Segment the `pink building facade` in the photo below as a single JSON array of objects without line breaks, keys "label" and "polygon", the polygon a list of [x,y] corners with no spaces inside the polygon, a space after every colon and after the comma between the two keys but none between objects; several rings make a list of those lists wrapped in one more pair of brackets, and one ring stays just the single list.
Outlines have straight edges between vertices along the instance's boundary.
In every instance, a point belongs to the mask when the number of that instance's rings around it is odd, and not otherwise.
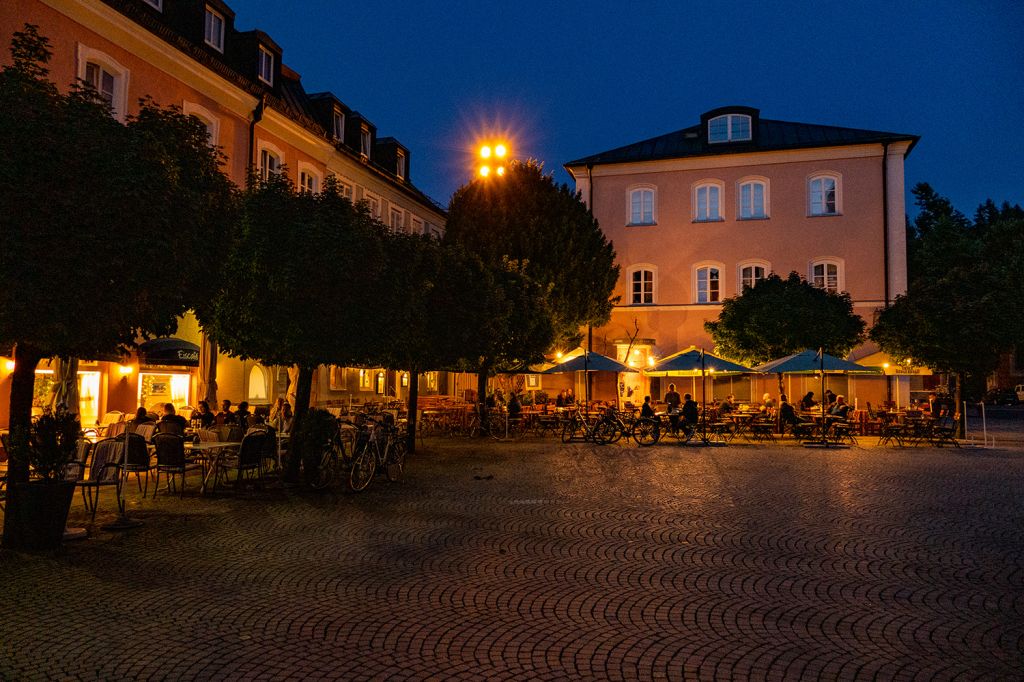
[{"label": "pink building facade", "polygon": [[[594,331],[594,348],[641,368],[659,358],[692,345],[712,350],[714,345],[702,325],[717,318],[722,302],[773,272],[783,276],[794,271],[819,286],[850,293],[856,311],[870,325],[877,310],[907,289],[905,225],[904,162],[918,136],[762,119],[757,109],[735,106],[705,112],[698,124],[655,138],[579,159],[565,165],[615,248],[622,273],[615,293],[620,297],[609,324]],[[891,381],[858,379],[853,387],[843,378],[836,387],[848,395],[860,390],[862,400],[882,400],[892,389]],[[715,393],[760,394],[761,384],[731,382],[717,386]],[[634,391],[660,393],[662,387],[640,377],[624,381],[624,398]],[[876,350],[867,345],[852,353],[853,360]]]}]

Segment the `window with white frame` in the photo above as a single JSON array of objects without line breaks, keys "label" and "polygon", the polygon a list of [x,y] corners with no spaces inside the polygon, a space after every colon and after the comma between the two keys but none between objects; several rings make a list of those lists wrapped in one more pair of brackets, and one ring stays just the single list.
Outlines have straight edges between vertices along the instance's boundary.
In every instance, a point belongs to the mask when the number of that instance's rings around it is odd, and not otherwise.
[{"label": "window with white frame", "polygon": [[148,4],[158,10],[162,11],[162,0],[145,0],[147,4]]},{"label": "window with white frame", "polygon": [[268,85],[273,85],[274,67],[274,54],[260,44],[258,59],[258,78]]},{"label": "window with white frame", "polygon": [[812,283],[815,286],[837,294],[840,290],[840,284],[841,268],[839,262],[828,260],[814,262],[811,269]]},{"label": "window with white frame", "polygon": [[739,183],[739,219],[762,219],[767,217],[767,182],[762,180],[746,180]]},{"label": "window with white frame", "polygon": [[392,207],[389,212],[391,229],[395,231],[404,231],[404,212],[400,209]]},{"label": "window with white frame", "polygon": [[360,154],[369,159],[371,151],[371,134],[369,128],[363,125],[360,132]]},{"label": "window with white frame", "polygon": [[740,281],[740,293],[747,288],[752,288],[765,279],[767,275],[768,269],[766,265],[758,263],[750,263],[746,264],[742,264],[739,269]]},{"label": "window with white frame", "polygon": [[363,196],[363,200],[367,203],[371,216],[376,219],[381,219],[382,202],[380,197],[364,190]]},{"label": "window with white frame", "polygon": [[707,183],[703,183],[696,186],[693,191],[694,211],[694,220],[699,222],[704,221],[717,221],[722,220],[721,203],[721,194],[722,192],[720,184]]},{"label": "window with white frame", "polygon": [[425,234],[425,224],[423,220],[415,216],[411,216],[410,220],[411,226],[411,232],[414,234]]},{"label": "window with white frame", "polygon": [[337,177],[339,194],[350,201],[354,201],[354,184],[339,176]]},{"label": "window with white frame", "polygon": [[722,281],[720,268],[716,266],[701,266],[696,269],[696,303],[717,303],[721,301]]},{"label": "window with white frame", "polygon": [[629,225],[651,225],[655,224],[655,189],[652,187],[639,187],[628,190],[628,197]]},{"label": "window with white frame", "polygon": [[299,188],[301,192],[315,193],[319,192],[320,186],[320,180],[319,175],[307,168],[305,169],[301,169],[299,175]]},{"label": "window with white frame", "polygon": [[79,43],[78,48],[77,75],[79,79],[92,87],[111,108],[115,117],[123,122],[127,111],[127,95],[129,76],[129,71],[108,55]]},{"label": "window with white frame", "polygon": [[338,142],[344,142],[344,138],[345,116],[344,112],[338,109],[334,109],[332,116],[332,138]]},{"label": "window with white frame", "polygon": [[812,176],[808,182],[808,208],[810,216],[823,216],[838,215],[840,211],[840,193],[839,176],[831,174],[823,175]]},{"label": "window with white frame", "polygon": [[215,146],[219,144],[219,118],[210,111],[204,107],[195,103],[184,101],[182,108],[183,114],[196,117],[206,128],[210,144]]},{"label": "window with white frame", "polygon": [[404,180],[406,175],[406,157],[404,152],[398,149],[396,159],[396,174],[399,180]]},{"label": "window with white frame", "polygon": [[280,174],[283,163],[282,157],[280,153],[267,147],[263,147],[260,151],[259,175],[261,180],[265,181],[269,180],[271,176]]},{"label": "window with white frame", "polygon": [[751,117],[743,114],[727,114],[712,118],[708,122],[708,142],[714,143],[751,140]]},{"label": "window with white frame", "polygon": [[205,9],[204,30],[204,40],[206,44],[221,52],[224,52],[224,35],[225,23],[223,15],[207,5]]},{"label": "window with white frame", "polygon": [[629,284],[630,289],[629,300],[632,305],[647,305],[656,303],[656,270],[651,266],[636,266],[631,268],[628,274]]}]

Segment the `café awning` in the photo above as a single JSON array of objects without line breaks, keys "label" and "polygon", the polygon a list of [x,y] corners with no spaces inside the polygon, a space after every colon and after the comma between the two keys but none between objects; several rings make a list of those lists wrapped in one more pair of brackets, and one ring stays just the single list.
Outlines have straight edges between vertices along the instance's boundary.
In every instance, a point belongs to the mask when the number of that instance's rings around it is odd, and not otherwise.
[{"label": "caf\u00e9 awning", "polygon": [[198,345],[178,338],[169,337],[149,340],[141,344],[138,349],[138,353],[141,364],[172,366],[199,367],[199,359],[200,349]]}]

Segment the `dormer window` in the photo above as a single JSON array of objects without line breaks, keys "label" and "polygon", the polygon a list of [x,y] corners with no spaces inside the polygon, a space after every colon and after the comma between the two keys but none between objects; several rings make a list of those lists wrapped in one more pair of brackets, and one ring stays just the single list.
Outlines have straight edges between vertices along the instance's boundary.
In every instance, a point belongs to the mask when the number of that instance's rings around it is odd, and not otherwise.
[{"label": "dormer window", "polygon": [[258,74],[259,79],[268,85],[273,86],[274,62],[274,54],[261,45],[259,49]]},{"label": "dormer window", "polygon": [[751,117],[743,114],[726,114],[712,118],[708,122],[708,143],[717,143],[737,141],[751,141]]},{"label": "dormer window", "polygon": [[146,3],[159,11],[162,11],[162,0],[145,0]]},{"label": "dormer window", "polygon": [[406,159],[405,155],[402,151],[398,151],[396,157],[396,174],[399,180],[404,180],[406,175]]},{"label": "dormer window", "polygon": [[363,125],[360,132],[360,153],[363,157],[368,159],[370,157],[371,145],[371,136],[369,128]]},{"label": "dormer window", "polygon": [[344,137],[345,117],[344,112],[334,108],[332,118],[332,136],[335,141],[340,142],[344,142]]},{"label": "dormer window", "polygon": [[223,15],[213,9],[207,5],[205,9],[204,32],[204,43],[220,52],[224,52],[224,29],[225,23]]}]

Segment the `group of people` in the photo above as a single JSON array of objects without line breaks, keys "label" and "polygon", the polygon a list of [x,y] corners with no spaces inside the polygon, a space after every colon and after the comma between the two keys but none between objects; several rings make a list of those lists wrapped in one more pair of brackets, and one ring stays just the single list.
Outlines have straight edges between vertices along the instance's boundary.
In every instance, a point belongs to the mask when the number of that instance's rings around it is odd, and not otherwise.
[{"label": "group of people", "polygon": [[214,413],[206,400],[201,400],[189,420],[178,414],[173,403],[162,404],[160,415],[154,415],[144,407],[139,407],[134,417],[130,422],[132,432],[138,425],[154,423],[155,427],[154,433],[174,433],[183,436],[187,427],[208,429],[220,426],[239,426],[244,433],[255,428],[271,428],[282,433],[289,433],[294,418],[291,406],[284,398],[279,398],[271,409],[268,418],[250,411],[247,401],[240,402],[236,409],[232,409],[232,402],[227,399],[221,401],[220,411]]}]

